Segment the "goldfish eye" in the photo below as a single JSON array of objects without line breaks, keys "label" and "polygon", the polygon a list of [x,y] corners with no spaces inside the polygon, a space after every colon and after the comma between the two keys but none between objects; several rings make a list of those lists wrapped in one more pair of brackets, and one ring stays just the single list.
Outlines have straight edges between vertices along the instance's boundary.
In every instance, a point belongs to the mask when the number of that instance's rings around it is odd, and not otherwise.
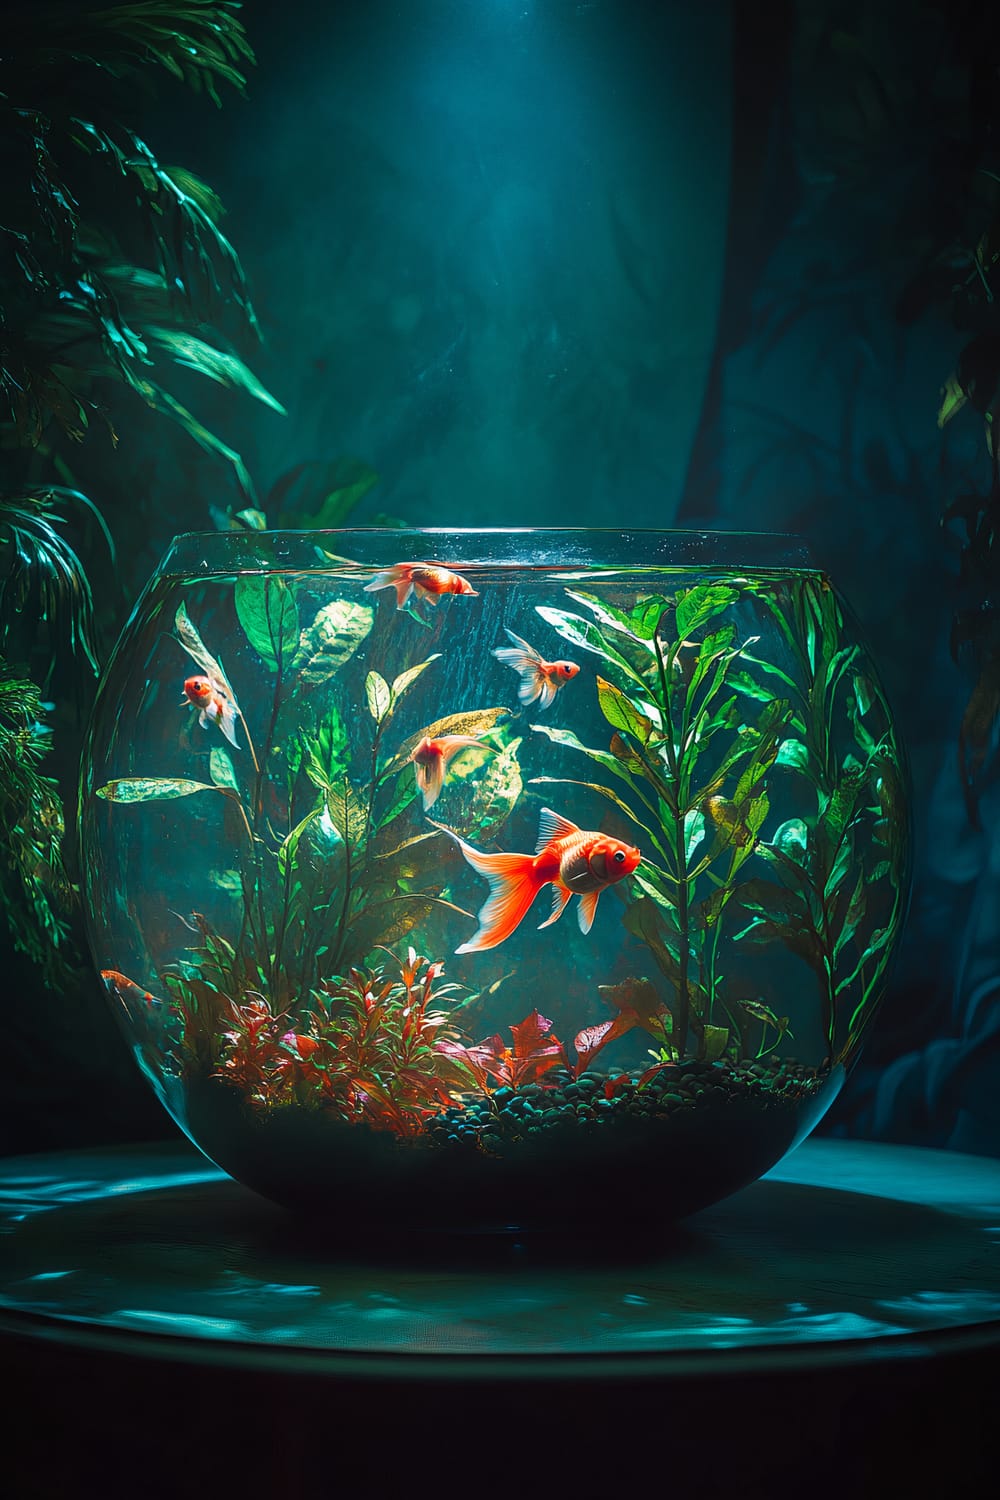
[{"label": "goldfish eye", "polygon": [[625,854],[623,850],[620,849],[615,851],[613,858],[615,862],[620,864],[625,861]]}]

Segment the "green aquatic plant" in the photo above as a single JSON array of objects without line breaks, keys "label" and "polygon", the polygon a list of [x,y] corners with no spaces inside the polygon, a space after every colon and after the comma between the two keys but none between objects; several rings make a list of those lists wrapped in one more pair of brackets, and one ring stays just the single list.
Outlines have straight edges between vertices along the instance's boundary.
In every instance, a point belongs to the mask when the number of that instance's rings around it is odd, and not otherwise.
[{"label": "green aquatic plant", "polygon": [[[735,939],[756,944],[779,940],[813,968],[821,999],[821,1023],[832,1054],[845,1062],[857,1048],[885,973],[904,912],[904,774],[894,737],[887,727],[875,735],[867,725],[872,717],[889,722],[880,690],[865,670],[860,647],[843,645],[844,621],[835,594],[823,577],[808,577],[792,589],[760,591],[761,601],[776,623],[787,648],[791,671],[769,663],[767,672],[789,696],[791,733],[781,746],[780,761],[799,772],[814,797],[813,809],[784,823],[756,849],[769,875],[745,884],[739,902],[750,919]],[[844,700],[854,745],[845,752],[834,743],[832,726],[838,722],[837,699]],[[760,679],[748,673],[739,683],[740,691],[759,698],[767,691]],[[840,998],[855,996],[845,1027],[840,1025]]]},{"label": "green aquatic plant", "polygon": [[[883,975],[902,914],[900,827],[903,773],[889,729],[874,737],[866,723],[875,704],[888,723],[876,684],[866,675],[859,647],[843,647],[843,620],[831,588],[820,577],[798,579],[782,593],[770,581],[726,580],[641,598],[628,612],[588,593],[566,591],[591,617],[542,606],[538,611],[568,642],[601,658],[609,676],[597,676],[598,706],[612,732],[608,749],[583,745],[570,731],[538,724],[531,728],[561,746],[582,753],[625,786],[622,795],[602,783],[576,782],[610,800],[639,830],[645,858],[631,879],[641,894],[625,906],[624,926],[647,946],[670,991],[662,1020],[664,1058],[685,1053],[693,1036],[696,1055],[705,1060],[751,1052],[750,1022],[786,1034],[788,1023],[737,998],[721,969],[723,923],[737,921],[736,943],[782,942],[811,965],[819,981],[824,1035],[841,1059],[853,1051]],[[724,619],[744,599],[772,613],[787,653],[787,667],[755,656],[756,635],[737,641],[736,624]],[[779,772],[809,786],[815,810],[766,832],[773,813],[769,780]],[[834,699],[845,692],[855,747],[843,756],[833,742]],[[599,1047],[637,1023],[623,1017],[593,1029]],[[859,992],[841,1037],[837,1002],[857,988]],[[879,854],[867,867],[860,857],[862,831]],[[877,908],[881,926],[865,920]]]},{"label": "green aquatic plant", "polygon": [[[189,370],[281,409],[236,352],[233,336],[257,328],[240,259],[219,226],[223,209],[214,192],[191,171],[163,163],[128,120],[157,73],[218,102],[221,83],[242,91],[253,54],[232,0],[146,0],[98,9],[13,3],[4,7],[0,87],[0,161],[5,193],[0,238],[0,434],[7,469],[0,501],[0,670],[11,680],[33,679],[58,700],[63,687],[53,669],[69,655],[76,702],[88,699],[87,677],[98,672],[99,645],[83,543],[101,531],[108,542],[109,494],[84,495],[75,479],[79,448],[95,430],[115,447],[142,405],[171,419],[199,446],[227,463],[246,497],[254,491],[243,460],[177,398],[172,375]],[[5,888],[4,908],[13,942],[37,961],[48,983],[67,974],[57,955],[70,949],[72,883],[60,875],[38,896],[41,865],[58,862],[64,819],[59,789],[51,778],[31,779],[26,768],[37,759],[37,743],[29,758],[0,764],[0,803],[11,807],[27,794],[31,805],[10,826],[35,832],[7,841],[13,879]]]},{"label": "green aquatic plant", "polygon": [[[693,1033],[699,1056],[710,1060],[723,1054],[732,1030],[715,1019],[722,998],[718,956],[722,915],[738,886],[737,876],[756,848],[769,810],[766,775],[776,760],[789,705],[780,698],[765,704],[752,724],[745,721],[732,680],[749,642],[736,644],[736,625],[718,620],[740,596],[729,583],[710,583],[679,591],[674,601],[659,595],[643,596],[628,613],[595,596],[566,590],[594,619],[543,606],[538,611],[566,640],[599,656],[616,682],[597,676],[598,705],[612,732],[608,750],[585,746],[570,732],[541,725],[531,727],[556,743],[580,751],[626,786],[629,801],[601,784],[583,783],[610,800],[641,830],[645,859],[632,878],[642,895],[625,908],[627,930],[646,944],[671,991],[672,1044],[683,1054]],[[665,640],[661,623],[669,619],[673,627]]]},{"label": "green aquatic plant", "polygon": [[43,774],[39,766],[49,748],[49,734],[42,721],[43,712],[38,686],[14,672],[0,658],[0,830],[4,852],[0,865],[0,902],[16,947],[37,964],[47,983],[55,985],[67,978],[69,930],[65,915],[73,888],[61,852],[64,829],[62,806],[55,780]]},{"label": "green aquatic plant", "polygon": [[[485,708],[448,715],[402,737],[394,733],[397,711],[414,684],[439,661],[438,653],[403,668],[390,680],[357,664],[357,652],[373,628],[375,611],[370,604],[335,599],[303,622],[304,590],[279,578],[243,574],[236,582],[233,601],[242,634],[269,679],[256,695],[251,724],[221,661],[207,647],[183,604],[173,621],[178,644],[204,675],[187,683],[204,683],[209,706],[199,712],[208,729],[228,727],[227,737],[208,749],[208,779],[179,775],[117,777],[97,789],[96,796],[122,807],[208,795],[219,797],[236,868],[213,871],[213,882],[236,906],[222,923],[194,912],[189,919],[201,941],[162,975],[182,1024],[184,1053],[201,1065],[212,1060],[219,1028],[245,996],[264,996],[283,1013],[295,1014],[324,988],[327,978],[360,971],[376,950],[397,943],[439,911],[463,911],[448,900],[431,829],[415,824],[411,813],[419,792],[412,755],[423,738],[454,734],[494,737],[479,753],[479,776],[458,778],[449,791],[449,817],[467,836],[488,837],[501,827],[523,790],[517,754],[520,742],[501,727],[507,708]],[[350,705],[361,699],[366,711],[350,719]]]}]

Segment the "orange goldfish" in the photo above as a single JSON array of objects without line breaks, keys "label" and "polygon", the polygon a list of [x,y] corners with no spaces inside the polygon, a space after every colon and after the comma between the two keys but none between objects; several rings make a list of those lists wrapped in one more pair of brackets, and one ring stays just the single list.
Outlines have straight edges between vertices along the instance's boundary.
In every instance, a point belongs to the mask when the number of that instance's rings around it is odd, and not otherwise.
[{"label": "orange goldfish", "polygon": [[199,710],[199,723],[206,728],[210,721],[216,724],[234,747],[239,748],[235,735],[237,711],[235,703],[228,690],[221,682],[204,675],[195,675],[186,679],[183,685],[185,697],[181,700],[182,706],[190,704]]},{"label": "orange goldfish", "polygon": [[436,606],[439,596],[450,593],[477,597],[477,593],[463,576],[435,563],[400,563],[377,574],[370,584],[365,585],[364,592],[370,592],[390,587],[396,588],[397,609],[403,610],[415,594],[416,600],[427,599]]},{"label": "orange goldfish", "polygon": [[540,707],[544,709],[552,703],[558,690],[579,673],[581,667],[567,660],[546,661],[525,641],[507,628],[506,634],[515,643],[514,647],[497,648],[492,653],[497,659],[517,671],[521,677],[518,693],[520,701],[526,705],[540,699]]},{"label": "orange goldfish", "polygon": [[450,830],[441,828],[457,841],[467,862],[490,882],[490,897],[478,914],[479,928],[472,938],[455,950],[458,954],[492,948],[503,942],[518,927],[543,885],[553,885],[551,913],[539,928],[548,927],[558,919],[572,895],[579,895],[578,919],[581,932],[590,932],[601,891],[633,872],[642,860],[638,849],[600,832],[586,831],[546,807],[541,811],[535,855],[516,853],[485,854],[474,849]]},{"label": "orange goldfish", "polygon": [[414,766],[417,785],[422,795],[424,811],[428,811],[436,801],[442,789],[447,766],[451,758],[464,748],[482,744],[477,736],[455,734],[432,738],[425,735],[413,751],[410,761]]}]

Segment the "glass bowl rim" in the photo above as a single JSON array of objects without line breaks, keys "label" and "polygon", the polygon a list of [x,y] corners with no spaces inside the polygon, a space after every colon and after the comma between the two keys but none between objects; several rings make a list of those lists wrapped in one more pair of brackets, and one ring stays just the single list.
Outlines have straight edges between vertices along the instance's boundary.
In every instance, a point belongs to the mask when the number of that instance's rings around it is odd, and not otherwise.
[{"label": "glass bowl rim", "polygon": [[316,530],[244,530],[185,532],[174,536],[157,570],[157,576],[199,576],[267,571],[329,572],[343,568],[384,569],[396,563],[430,562],[455,568],[610,569],[684,568],[741,572],[784,570],[818,572],[807,541],[799,535],[779,532],[695,528],[493,527],[472,528],[359,526]]}]

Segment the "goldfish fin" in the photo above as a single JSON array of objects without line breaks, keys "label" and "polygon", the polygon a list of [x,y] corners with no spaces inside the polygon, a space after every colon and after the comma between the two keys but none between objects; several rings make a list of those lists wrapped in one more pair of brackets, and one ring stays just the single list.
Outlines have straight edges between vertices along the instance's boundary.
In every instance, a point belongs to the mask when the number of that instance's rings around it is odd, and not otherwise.
[{"label": "goldfish fin", "polygon": [[221,701],[221,709],[218,721],[220,730],[234,748],[240,749],[235,732],[237,713],[236,704],[224,697]]},{"label": "goldfish fin", "polygon": [[442,789],[444,780],[444,757],[435,757],[431,764],[414,761],[414,766],[417,786],[422,796],[424,812],[429,811],[436,801]]},{"label": "goldfish fin", "polygon": [[539,930],[555,923],[561,915],[572,894],[570,890],[557,883],[553,883],[552,896],[552,908],[549,917],[543,922],[539,924]]},{"label": "goldfish fin", "polygon": [[551,841],[569,836],[580,832],[579,827],[567,819],[548,808],[543,808],[540,814],[538,839],[536,845],[536,853],[540,853]]},{"label": "goldfish fin", "polygon": [[508,629],[505,634],[516,644],[512,647],[503,647],[494,649],[492,654],[500,661],[519,673],[521,678],[518,691],[519,700],[525,705],[533,702],[542,695],[546,684],[540,669],[541,658],[528,643]]},{"label": "goldfish fin", "polygon": [[538,672],[538,689],[537,694],[540,710],[549,707],[555,698],[557,689],[555,685]]},{"label": "goldfish fin", "polygon": [[466,860],[476,872],[486,878],[490,886],[490,897],[478,913],[479,928],[472,938],[455,950],[458,954],[487,949],[499,945],[514,931],[526,914],[541,887],[534,873],[534,860],[531,855],[514,853],[484,854],[476,850],[452,833]]},{"label": "goldfish fin", "polygon": [[585,934],[591,930],[595,915],[600,891],[594,891],[580,896],[578,908],[578,921],[581,932]]}]

